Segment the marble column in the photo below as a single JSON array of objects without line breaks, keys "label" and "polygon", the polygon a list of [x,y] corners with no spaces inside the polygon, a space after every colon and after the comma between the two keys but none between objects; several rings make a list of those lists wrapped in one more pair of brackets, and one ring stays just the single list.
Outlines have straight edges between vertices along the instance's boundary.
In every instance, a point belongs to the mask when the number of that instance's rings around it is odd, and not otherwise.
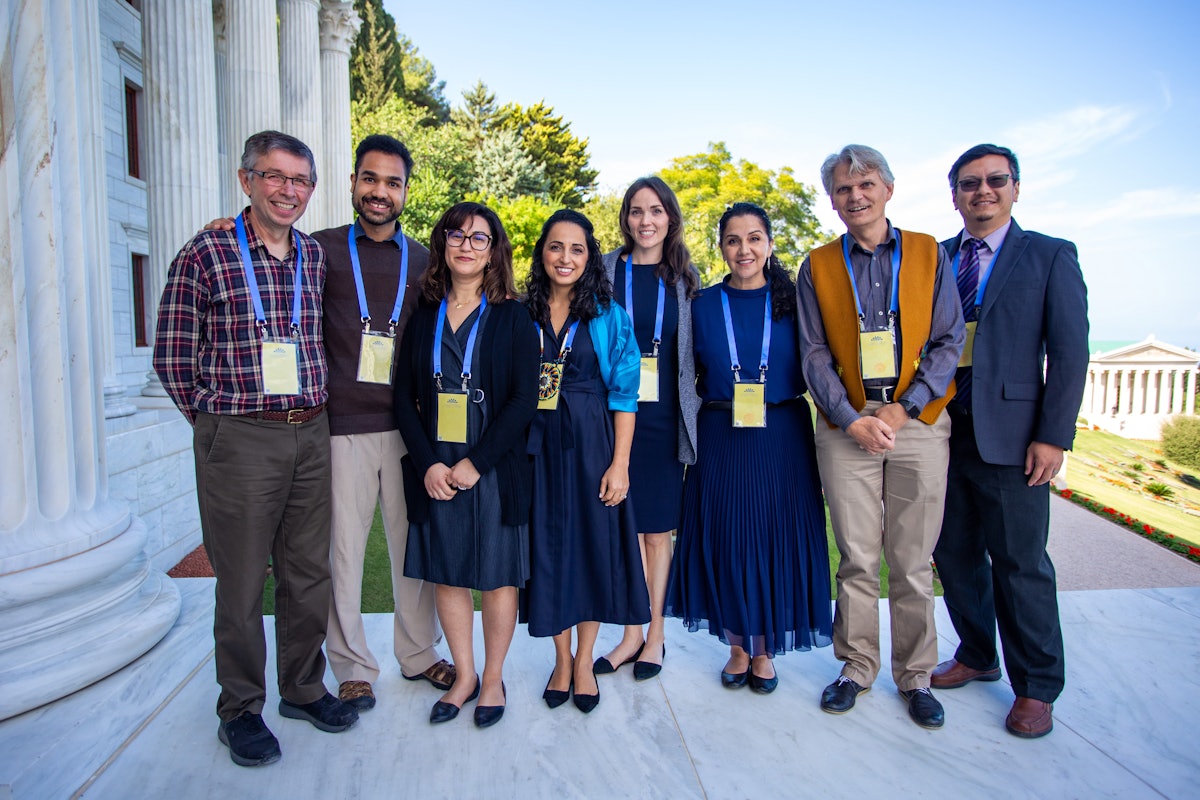
[{"label": "marble column", "polygon": [[349,199],[349,178],[353,169],[350,129],[350,92],[349,63],[350,47],[361,22],[351,3],[334,0],[322,0],[320,16],[320,52],[323,117],[323,148],[318,157],[318,170],[322,178],[317,190],[328,227],[351,222],[353,210]]},{"label": "marble column", "polygon": [[1095,369],[1089,369],[1087,375],[1087,382],[1085,394],[1084,413],[1090,417],[1094,413],[1094,409],[1096,400],[1097,382],[1097,375]]},{"label": "marble column", "polygon": [[1117,391],[1116,386],[1116,370],[1111,368],[1107,372],[1106,388],[1105,397],[1104,414],[1114,414],[1113,408],[1116,404]]},{"label": "marble column", "polygon": [[1169,411],[1173,414],[1181,413],[1183,406],[1183,370],[1176,368],[1173,372],[1174,375],[1173,386]]},{"label": "marble column", "polygon": [[1185,402],[1186,404],[1184,413],[1191,415],[1195,414],[1195,406],[1197,379],[1200,375],[1200,370],[1193,368],[1189,373],[1189,377],[1185,391]]},{"label": "marble column", "polygon": [[1149,371],[1145,369],[1134,370],[1134,379],[1133,406],[1130,412],[1135,415],[1144,415],[1146,408],[1146,391],[1149,375]]},{"label": "marble column", "polygon": [[[147,134],[147,175],[149,250],[146,292],[149,319],[154,322],[169,266],[176,253],[205,222],[224,214],[219,201],[216,102],[212,3],[207,0],[144,0],[142,13]],[[143,395],[154,397],[167,397],[156,374],[151,370]]]},{"label": "marble column", "polygon": [[278,129],[281,123],[280,106],[279,61],[275,0],[223,0],[224,54],[223,84],[221,93],[223,125],[220,136],[226,155],[225,162],[220,169],[220,184],[222,188],[222,207],[227,214],[239,213],[247,202],[236,177],[245,141],[251,134],[268,129]]},{"label": "marble column", "polygon": [[1156,414],[1161,414],[1165,412],[1165,405],[1163,388],[1166,380],[1165,371],[1161,368],[1155,370],[1152,375],[1153,400],[1152,407],[1152,413]]},{"label": "marble column", "polygon": [[[322,100],[318,22],[319,0],[277,0],[279,23],[278,39],[281,105],[281,130],[300,139],[316,154],[323,153]],[[322,194],[319,189],[312,196],[298,227],[305,231],[313,231],[339,224],[327,222],[322,203]],[[318,172],[318,186],[332,177]],[[347,182],[341,179],[343,189]]]},{"label": "marble column", "polygon": [[103,348],[95,343],[103,328],[96,323],[95,277],[108,269],[107,226],[90,219],[102,205],[106,187],[91,163],[95,139],[103,131],[96,96],[100,91],[99,24],[96,0],[72,0],[55,4],[21,3],[10,15],[0,92],[20,113],[7,120],[5,148],[0,164],[0,354],[0,419],[7,441],[0,453],[0,658],[0,719],[11,717],[80,689],[135,660],[163,637],[178,616],[181,601],[173,583],[150,567],[145,553],[146,527],[124,504],[108,498],[103,399]]}]

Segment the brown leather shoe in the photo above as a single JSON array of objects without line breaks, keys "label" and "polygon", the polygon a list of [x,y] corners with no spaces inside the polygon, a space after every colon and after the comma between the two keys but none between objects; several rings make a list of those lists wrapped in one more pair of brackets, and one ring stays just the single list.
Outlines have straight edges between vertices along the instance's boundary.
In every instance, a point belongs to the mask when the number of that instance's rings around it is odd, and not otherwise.
[{"label": "brown leather shoe", "polygon": [[1009,733],[1022,738],[1038,738],[1046,735],[1053,729],[1052,710],[1054,705],[1039,700],[1023,697],[1017,697],[1005,721],[1005,726]]},{"label": "brown leather shoe", "polygon": [[376,700],[370,682],[353,680],[342,682],[339,687],[339,700],[361,711],[369,710],[375,706]]},{"label": "brown leather shoe", "polygon": [[437,662],[421,673],[413,676],[401,675],[404,679],[409,681],[426,680],[435,687],[443,691],[449,691],[456,679],[457,675],[454,665],[443,659]]},{"label": "brown leather shoe", "polygon": [[949,689],[961,687],[972,681],[992,682],[1001,679],[1001,672],[998,667],[987,670],[976,670],[954,659],[950,659],[939,664],[931,674],[931,687],[942,689]]}]

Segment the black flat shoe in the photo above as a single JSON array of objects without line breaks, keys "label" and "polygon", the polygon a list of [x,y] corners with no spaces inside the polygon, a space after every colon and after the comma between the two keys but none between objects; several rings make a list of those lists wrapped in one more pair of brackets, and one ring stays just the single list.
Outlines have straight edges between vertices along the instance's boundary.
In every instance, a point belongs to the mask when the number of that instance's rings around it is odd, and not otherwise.
[{"label": "black flat shoe", "polygon": [[737,689],[746,685],[750,674],[750,670],[748,666],[745,671],[738,673],[721,672],[721,683],[723,687],[731,689]]},{"label": "black flat shoe", "polygon": [[[506,706],[502,705],[499,706],[477,706],[474,712],[474,724],[479,728],[484,728],[492,726],[501,719],[504,713]],[[502,691],[506,701],[506,688],[502,681]]]},{"label": "black flat shoe", "polygon": [[770,694],[776,689],[779,681],[777,674],[769,678],[763,678],[750,673],[748,680],[749,686],[754,691],[761,694]]},{"label": "black flat shoe", "polygon": [[605,657],[598,658],[594,661],[593,668],[593,674],[598,675],[610,674],[614,673],[627,664],[636,663],[643,651],[646,642],[643,643],[636,652],[629,658],[615,666]]},{"label": "black flat shoe", "polygon": [[600,698],[598,682],[597,683],[597,689],[595,694],[582,694],[577,691],[575,691],[572,699],[577,708],[584,713],[589,713],[598,705]]},{"label": "black flat shoe", "polygon": [[[650,679],[658,675],[661,671],[662,667],[662,663],[657,664],[645,661],[637,660],[634,665],[634,678],[638,681],[642,681]],[[665,662],[665,640],[662,646],[662,655],[661,660]]]},{"label": "black flat shoe", "polygon": [[[460,711],[461,707],[448,702],[440,701],[436,701],[432,709],[430,715],[430,724],[437,724],[447,722],[456,718]],[[481,682],[477,673],[476,675],[476,685],[474,690],[470,696],[464,701],[464,705],[477,699],[480,692]]]},{"label": "black flat shoe", "polygon": [[[573,686],[573,677],[568,690],[555,690],[551,689],[548,682],[542,696],[548,707],[552,709],[556,708],[564,704],[570,697]],[[553,672],[550,679],[553,680]]]}]

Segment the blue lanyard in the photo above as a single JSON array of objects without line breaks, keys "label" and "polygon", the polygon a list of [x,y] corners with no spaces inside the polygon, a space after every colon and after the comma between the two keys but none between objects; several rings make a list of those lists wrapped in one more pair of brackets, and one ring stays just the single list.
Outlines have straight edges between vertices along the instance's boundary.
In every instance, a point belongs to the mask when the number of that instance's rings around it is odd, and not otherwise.
[{"label": "blue lanyard", "polygon": [[[480,322],[487,305],[486,291],[481,296],[481,301],[478,315],[471,328],[464,353],[461,377],[462,381],[462,391],[466,392],[471,374],[474,346]],[[447,311],[447,299],[443,298],[439,307],[436,325],[432,356],[434,376],[438,391],[442,391],[441,382],[442,373],[441,366],[442,334],[446,319]]]},{"label": "blue lanyard", "polygon": [[[896,242],[892,255],[892,269],[889,314],[889,325],[893,322],[899,309],[898,292],[898,281],[901,259],[901,253],[900,230],[893,228],[896,236]],[[843,256],[856,306],[861,330],[865,327],[865,316],[858,293],[850,257],[852,236],[846,233],[843,237]]]},{"label": "blue lanyard", "polygon": [[[975,308],[978,309],[982,307],[984,294],[992,271],[996,263],[1004,242],[1003,240],[998,248],[994,250],[987,269],[980,277],[976,293],[975,302]],[[957,279],[960,265],[962,247],[960,242],[960,246],[952,261],[953,276]]]},{"label": "blue lanyard", "polygon": [[[662,278],[658,278],[657,304],[654,335],[652,345],[652,355],[657,357],[662,338],[665,303],[665,284]],[[625,260],[625,308],[632,324],[634,320],[633,301],[633,271],[632,254]]]},{"label": "blue lanyard", "polygon": [[[365,293],[357,244],[356,230],[363,230],[357,221],[348,231],[348,243],[360,310],[361,321],[364,325],[364,330],[369,330],[370,317]],[[400,273],[399,284],[394,306],[389,319],[389,335],[395,336],[395,328],[398,323],[406,287],[408,271],[408,248],[407,239],[403,234],[402,230],[398,227],[393,239],[399,241],[401,252]]]},{"label": "blue lanyard", "polygon": [[[256,322],[262,332],[264,338],[268,337],[265,312],[249,248],[247,235],[242,214],[235,219],[235,227],[245,275],[256,316]],[[303,258],[299,234],[293,230],[294,244],[296,255],[296,266],[295,270],[293,304],[291,319],[290,333],[293,340],[299,339],[301,309],[302,305],[302,270]]]},{"label": "blue lanyard", "polygon": [[[740,382],[740,366],[727,291],[723,287],[720,293],[732,370],[734,374],[734,383]],[[759,369],[760,368],[759,383],[765,382],[771,338],[772,312],[771,295],[769,289],[766,293],[764,312],[764,322]]]},{"label": "blue lanyard", "polygon": [[[570,326],[560,349],[559,360],[565,360],[566,355],[570,353],[580,320],[576,319]],[[540,323],[534,323],[538,330],[542,356],[544,357],[544,333]]]}]

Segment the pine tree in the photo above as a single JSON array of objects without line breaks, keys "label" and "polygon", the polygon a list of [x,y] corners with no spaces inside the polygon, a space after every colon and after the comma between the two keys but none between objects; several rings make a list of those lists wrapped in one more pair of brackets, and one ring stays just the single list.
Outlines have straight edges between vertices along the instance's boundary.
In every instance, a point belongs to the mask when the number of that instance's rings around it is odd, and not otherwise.
[{"label": "pine tree", "polygon": [[403,70],[403,53],[397,38],[395,20],[384,8],[381,0],[354,0],[354,7],[362,22],[351,50],[350,71],[352,101],[359,101],[372,108],[379,108],[391,97],[405,95],[405,82]]}]

